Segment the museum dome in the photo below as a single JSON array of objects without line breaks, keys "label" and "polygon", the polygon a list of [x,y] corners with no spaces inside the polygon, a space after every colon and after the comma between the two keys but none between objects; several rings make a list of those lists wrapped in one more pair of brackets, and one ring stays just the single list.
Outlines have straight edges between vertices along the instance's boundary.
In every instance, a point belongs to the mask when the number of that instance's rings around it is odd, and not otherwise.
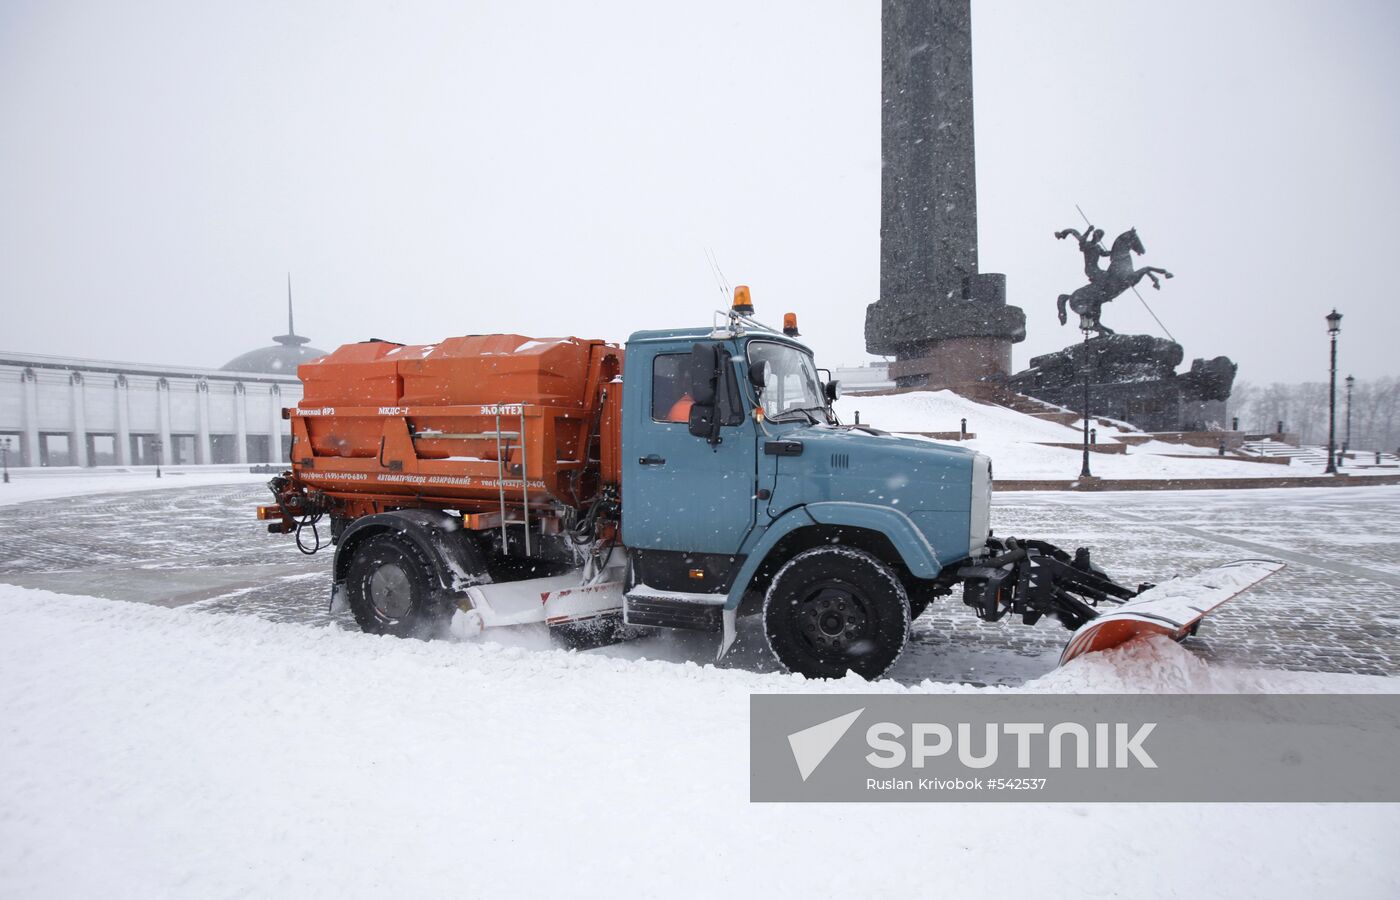
[{"label": "museum dome", "polygon": [[295,334],[289,279],[288,290],[288,334],[273,337],[274,344],[243,353],[221,367],[221,370],[267,374],[285,374],[296,375],[297,367],[301,364],[326,355],[326,351],[309,346],[309,339]]},{"label": "museum dome", "polygon": [[[289,343],[285,339],[296,335],[282,335],[274,338],[278,345],[259,348],[242,354],[220,368],[229,371],[268,374],[295,374],[298,366],[303,363],[326,355],[326,351],[312,347]],[[297,338],[304,343],[309,339]]]}]

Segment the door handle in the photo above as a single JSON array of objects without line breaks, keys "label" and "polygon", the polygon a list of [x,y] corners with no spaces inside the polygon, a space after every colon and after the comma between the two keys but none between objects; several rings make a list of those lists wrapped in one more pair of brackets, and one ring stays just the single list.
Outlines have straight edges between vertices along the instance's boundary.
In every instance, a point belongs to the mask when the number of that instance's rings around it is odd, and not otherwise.
[{"label": "door handle", "polygon": [[650,454],[639,459],[639,464],[644,465],[664,465],[666,461],[665,459],[657,454]]}]

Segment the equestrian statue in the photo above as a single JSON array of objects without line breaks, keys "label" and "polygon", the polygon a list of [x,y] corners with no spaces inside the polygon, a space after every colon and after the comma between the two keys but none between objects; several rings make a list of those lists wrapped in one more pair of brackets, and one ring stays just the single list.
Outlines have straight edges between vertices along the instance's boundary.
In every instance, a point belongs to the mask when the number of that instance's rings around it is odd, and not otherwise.
[{"label": "equestrian statue", "polygon": [[[1172,273],[1159,267],[1133,268],[1132,254],[1142,255],[1146,251],[1134,227],[1116,237],[1110,250],[1102,249],[1103,230],[1090,225],[1081,232],[1072,228],[1054,233],[1056,238],[1062,240],[1069,236],[1074,236],[1084,257],[1084,270],[1089,283],[1070,294],[1060,294],[1057,303],[1060,324],[1067,323],[1067,306],[1081,317],[1081,326],[1100,335],[1109,335],[1115,333],[1101,323],[1101,308],[1146,277],[1152,281],[1153,288],[1160,290],[1159,274],[1168,279],[1173,277]],[[1108,257],[1107,269],[1100,266],[1100,259]]]}]

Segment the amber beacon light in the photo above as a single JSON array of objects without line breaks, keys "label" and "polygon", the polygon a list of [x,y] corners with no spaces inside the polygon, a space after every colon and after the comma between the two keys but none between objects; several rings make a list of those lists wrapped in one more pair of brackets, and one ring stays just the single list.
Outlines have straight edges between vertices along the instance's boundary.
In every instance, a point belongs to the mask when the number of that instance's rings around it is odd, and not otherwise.
[{"label": "amber beacon light", "polygon": [[754,309],[751,299],[749,287],[745,285],[739,285],[734,288],[734,296],[732,310],[735,314],[746,316],[752,316],[754,313]]},{"label": "amber beacon light", "polygon": [[783,326],[783,333],[788,336],[794,337],[801,336],[798,329],[797,318],[796,314],[792,312],[784,313]]}]

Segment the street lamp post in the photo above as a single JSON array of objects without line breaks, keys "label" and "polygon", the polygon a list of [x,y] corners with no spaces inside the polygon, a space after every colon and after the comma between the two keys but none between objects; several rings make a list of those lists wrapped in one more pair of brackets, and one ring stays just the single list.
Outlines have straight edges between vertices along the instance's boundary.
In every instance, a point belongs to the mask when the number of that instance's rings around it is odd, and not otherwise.
[{"label": "street lamp post", "polygon": [[1342,446],[1344,455],[1349,451],[1352,438],[1351,428],[1352,418],[1351,412],[1352,406],[1352,394],[1356,380],[1353,375],[1348,375],[1345,380],[1346,392],[1345,428]]},{"label": "street lamp post", "polygon": [[1089,434],[1089,350],[1088,346],[1092,323],[1087,316],[1081,315],[1080,329],[1083,335],[1084,371],[1083,414],[1083,441],[1081,478],[1092,478],[1090,467]]},{"label": "street lamp post", "polygon": [[6,437],[0,440],[0,458],[3,462],[3,483],[7,484],[10,483],[10,475],[8,471],[8,453],[11,447],[11,438]]},{"label": "street lamp post", "polygon": [[1337,336],[1339,332],[1342,315],[1334,309],[1326,318],[1330,340],[1329,424],[1328,456],[1325,474],[1337,474],[1336,459],[1336,386],[1337,358]]},{"label": "street lamp post", "polygon": [[150,445],[156,457],[156,477],[161,479],[161,461],[162,441],[159,439],[152,439]]}]

